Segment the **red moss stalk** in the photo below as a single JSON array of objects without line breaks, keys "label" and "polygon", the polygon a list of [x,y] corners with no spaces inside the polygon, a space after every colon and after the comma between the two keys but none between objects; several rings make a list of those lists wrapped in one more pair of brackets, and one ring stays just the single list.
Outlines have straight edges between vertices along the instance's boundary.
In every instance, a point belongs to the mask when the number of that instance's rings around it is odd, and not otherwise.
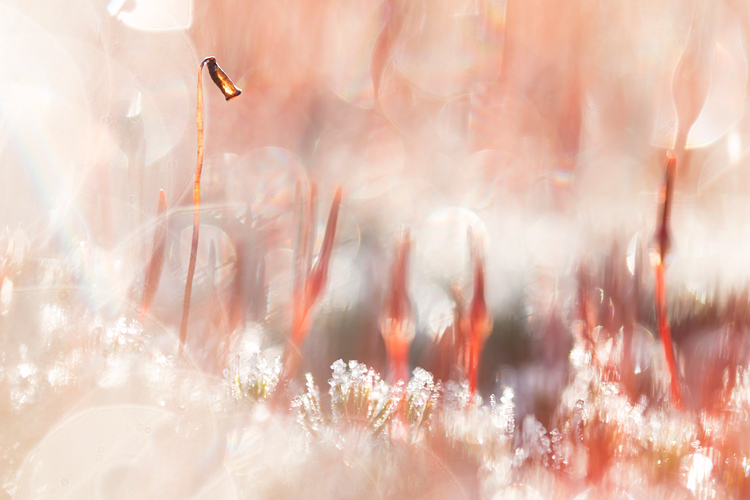
[{"label": "red moss stalk", "polygon": [[475,235],[470,233],[469,238],[471,249],[473,268],[473,294],[467,312],[461,317],[461,325],[464,354],[464,365],[465,373],[469,383],[469,388],[472,393],[476,393],[478,382],[478,374],[481,352],[487,337],[491,333],[493,321],[486,304],[485,295],[484,260],[481,254],[479,238]]},{"label": "red moss stalk", "polygon": [[293,294],[293,301],[291,341],[285,356],[285,377],[292,377],[297,372],[301,359],[300,348],[310,328],[310,313],[320,298],[327,282],[329,266],[333,248],[342,194],[341,188],[337,189],[334,195],[319,256],[314,265],[310,268],[309,264],[312,259],[312,248],[315,238],[315,226],[317,217],[314,217],[316,201],[316,187],[312,186],[309,204],[306,210],[301,191],[301,185],[297,184],[297,200],[299,225],[297,245],[295,247],[295,284]]},{"label": "red moss stalk", "polygon": [[164,258],[166,245],[167,227],[167,219],[166,215],[167,207],[166,198],[164,190],[160,190],[158,202],[157,215],[157,225],[154,235],[153,244],[145,279],[144,288],[140,311],[141,317],[147,315],[149,311],[158,287],[163,268]]},{"label": "red moss stalk", "polygon": [[407,289],[407,281],[409,257],[411,244],[409,232],[405,230],[399,239],[391,271],[391,281],[390,292],[387,298],[383,315],[381,334],[385,342],[389,371],[389,381],[393,383],[399,380],[409,380],[409,367],[408,358],[410,345],[414,337],[414,324],[412,318],[412,308]]},{"label": "red moss stalk", "polygon": [[658,254],[658,261],[655,266],[655,302],[659,334],[665,354],[670,380],[671,395],[676,407],[681,407],[683,403],[680,372],[677,367],[668,319],[666,300],[665,271],[665,261],[671,246],[671,240],[669,232],[669,223],[676,166],[676,157],[668,152],[664,184],[660,193],[660,212],[655,237]]}]

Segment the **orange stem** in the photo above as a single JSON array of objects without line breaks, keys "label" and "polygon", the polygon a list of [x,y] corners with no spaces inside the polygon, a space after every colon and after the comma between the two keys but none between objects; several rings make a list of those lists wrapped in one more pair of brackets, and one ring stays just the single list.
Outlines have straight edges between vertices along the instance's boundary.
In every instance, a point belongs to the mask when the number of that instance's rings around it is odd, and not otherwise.
[{"label": "orange stem", "polygon": [[409,368],[408,357],[410,344],[409,340],[398,333],[394,333],[388,341],[386,345],[387,351],[390,380],[393,384],[400,380],[408,381],[408,366]]},{"label": "orange stem", "polygon": [[203,164],[203,132],[204,127],[203,118],[203,101],[202,78],[202,71],[205,64],[213,58],[204,58],[199,67],[197,86],[196,124],[197,128],[197,161],[194,179],[193,200],[193,223],[190,255],[186,281],[179,341],[179,354],[182,353],[186,339],[187,327],[192,290],[192,284],[196,265],[199,236],[200,212],[200,183]]},{"label": "orange stem", "polygon": [[492,318],[487,306],[485,296],[485,285],[484,264],[479,241],[475,234],[470,233],[471,252],[474,263],[474,272],[473,295],[467,319],[468,323],[468,332],[466,360],[467,376],[471,393],[475,394],[477,389],[478,371],[482,348],[484,343],[492,328]]},{"label": "orange stem", "polygon": [[655,287],[655,298],[659,333],[666,359],[670,378],[670,387],[675,406],[682,407],[682,398],[679,373],[675,359],[673,345],[667,317],[665,277],[665,260],[671,247],[671,240],[669,225],[676,167],[676,158],[672,153],[668,153],[664,182],[660,195],[660,212],[657,221],[658,225],[655,236],[659,255],[658,263],[655,267],[656,280]]},{"label": "orange stem", "polygon": [[469,344],[468,361],[468,373],[469,389],[472,394],[476,393],[477,389],[479,357],[480,348],[478,339],[474,335]]},{"label": "orange stem", "polygon": [[656,287],[655,294],[659,334],[666,357],[667,365],[670,376],[670,388],[672,397],[676,406],[681,408],[682,402],[682,397],[680,385],[680,377],[674,354],[674,350],[667,316],[665,283],[664,278],[665,270],[664,265],[661,261],[656,267]]},{"label": "orange stem", "polygon": [[241,95],[241,90],[235,86],[229,78],[217,64],[215,57],[206,57],[200,62],[197,83],[196,123],[197,131],[197,158],[193,194],[193,207],[194,215],[190,257],[186,281],[182,318],[180,330],[179,354],[181,354],[186,340],[187,327],[192,290],[192,286],[195,270],[199,237],[200,211],[200,182],[203,165],[204,133],[202,76],[203,67],[207,65],[211,78],[221,91],[227,101]]}]

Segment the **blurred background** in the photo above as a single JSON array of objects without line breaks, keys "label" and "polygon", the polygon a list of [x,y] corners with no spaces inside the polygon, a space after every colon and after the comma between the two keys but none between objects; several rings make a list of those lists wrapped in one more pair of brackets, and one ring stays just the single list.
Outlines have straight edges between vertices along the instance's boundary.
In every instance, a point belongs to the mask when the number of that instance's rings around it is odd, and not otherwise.
[{"label": "blurred background", "polygon": [[[750,277],[750,117],[747,112],[750,5],[738,0],[636,0],[632,2],[527,0],[68,0],[64,2],[1,0],[0,11],[0,171],[0,249],[3,266],[0,318],[4,407],[19,412],[44,398],[34,376],[65,385],[95,341],[123,334],[146,349],[175,350],[188,260],[196,147],[195,105],[198,64],[211,55],[244,92],[229,103],[206,81],[202,225],[187,351],[203,372],[220,377],[235,354],[261,348],[280,355],[288,339],[291,317],[295,185],[318,185],[318,251],[334,189],[342,186],[344,195],[327,289],[303,348],[304,366],[324,387],[335,359],[357,359],[385,372],[385,355],[380,322],[398,230],[409,228],[414,243],[408,282],[416,328],[410,365],[430,368],[434,346],[452,322],[455,303],[450,287],[466,288],[471,281],[468,229],[479,239],[486,266],[486,298],[495,322],[480,368],[480,393],[515,387],[519,413],[536,412],[544,422],[565,384],[582,272],[605,310],[615,287],[642,287],[640,321],[649,347],[653,341],[652,272],[638,273],[638,248],[648,249],[653,234],[666,150],[675,151],[678,166],[672,224],[673,245],[667,274],[676,339],[687,352],[697,333],[720,325],[730,297],[744,291]],[[158,192],[164,189],[168,205],[168,232],[163,274],[147,319],[136,320],[156,227]]]}]

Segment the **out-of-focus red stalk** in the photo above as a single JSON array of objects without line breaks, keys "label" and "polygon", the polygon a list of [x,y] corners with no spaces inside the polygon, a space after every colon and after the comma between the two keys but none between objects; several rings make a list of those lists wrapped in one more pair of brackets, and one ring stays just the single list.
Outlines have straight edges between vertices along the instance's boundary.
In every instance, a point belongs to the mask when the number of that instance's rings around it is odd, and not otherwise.
[{"label": "out-of-focus red stalk", "polygon": [[297,195],[299,229],[294,261],[295,271],[295,282],[293,294],[293,303],[291,340],[285,356],[285,377],[293,377],[301,361],[300,348],[310,328],[310,314],[325,287],[328,276],[328,271],[334,243],[342,192],[341,188],[337,189],[334,195],[319,256],[314,265],[310,268],[311,255],[315,237],[315,226],[317,217],[314,217],[316,201],[316,187],[312,186],[309,204],[306,210],[301,191],[301,185],[297,184]]},{"label": "out-of-focus red stalk", "polygon": [[300,346],[307,331],[307,306],[306,285],[309,273],[312,250],[315,238],[315,211],[317,187],[312,184],[310,192],[310,197],[307,204],[305,202],[301,182],[296,187],[297,222],[298,232],[295,246],[293,263],[294,267],[294,279],[291,341],[295,348]]},{"label": "out-of-focus red stalk", "polygon": [[408,381],[409,377],[409,356],[411,341],[413,339],[406,337],[402,332],[393,332],[391,337],[385,341],[388,360],[388,379],[391,384],[400,381],[398,380]]},{"label": "out-of-focus red stalk", "polygon": [[658,254],[658,261],[655,266],[655,302],[659,334],[665,354],[668,369],[670,377],[670,390],[675,406],[679,407],[683,405],[681,386],[681,379],[674,354],[674,347],[672,342],[668,319],[666,300],[665,271],[665,260],[671,246],[671,241],[669,231],[669,222],[673,192],[673,186],[676,168],[676,157],[668,152],[664,184],[660,193],[660,210],[657,229],[655,236]]},{"label": "out-of-focus red stalk", "polygon": [[160,190],[158,202],[157,215],[157,223],[154,235],[153,243],[145,278],[143,295],[141,305],[140,314],[143,318],[149,311],[158,287],[163,268],[167,231],[167,219],[166,215],[167,207],[166,198],[164,190]]},{"label": "out-of-focus red stalk", "polygon": [[312,268],[308,277],[306,291],[308,299],[308,310],[317,302],[326,284],[328,276],[328,271],[333,248],[339,211],[342,195],[342,191],[339,187],[335,193],[330,210],[323,241],[319,257]]},{"label": "out-of-focus red stalk", "polygon": [[682,397],[679,382],[679,373],[674,354],[674,349],[672,341],[670,328],[668,323],[665,292],[665,286],[664,279],[665,267],[662,262],[656,265],[655,271],[656,275],[655,294],[659,334],[665,354],[670,377],[670,386],[671,394],[676,406],[682,406]]},{"label": "out-of-focus red stalk", "polygon": [[479,363],[484,342],[491,331],[493,321],[486,304],[485,295],[484,270],[484,261],[479,248],[480,244],[476,235],[470,234],[470,238],[473,266],[473,295],[467,313],[463,317],[464,327],[465,372],[469,383],[469,388],[472,393],[476,392],[477,387]]},{"label": "out-of-focus red stalk", "polygon": [[391,272],[391,286],[386,302],[382,321],[381,332],[384,339],[388,358],[389,379],[392,383],[401,380],[408,380],[408,357],[410,345],[414,335],[414,325],[412,319],[412,306],[408,295],[407,284],[408,267],[411,244],[409,232],[405,230],[398,241]]}]

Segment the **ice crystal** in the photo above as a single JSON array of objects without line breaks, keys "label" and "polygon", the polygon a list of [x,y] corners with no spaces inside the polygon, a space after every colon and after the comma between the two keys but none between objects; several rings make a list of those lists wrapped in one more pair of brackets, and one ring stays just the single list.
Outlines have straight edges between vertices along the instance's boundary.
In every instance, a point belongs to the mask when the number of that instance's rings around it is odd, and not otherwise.
[{"label": "ice crystal", "polygon": [[496,428],[507,437],[512,437],[515,431],[515,417],[514,392],[512,388],[506,386],[498,404],[494,395],[491,395],[490,400],[492,424]]},{"label": "ice crystal", "polygon": [[525,416],[522,424],[521,439],[521,444],[525,458],[535,463],[540,463],[546,466],[549,464],[549,459],[552,450],[550,438],[544,426],[532,415]]},{"label": "ice crystal", "polygon": [[235,356],[234,367],[235,398],[249,398],[254,401],[265,398],[274,391],[278,383],[282,368],[280,356],[269,360],[262,352],[258,350],[247,357],[239,356]]},{"label": "ice crystal", "polygon": [[428,426],[440,392],[440,386],[435,384],[432,374],[421,368],[416,368],[413,372],[412,378],[407,385],[406,389],[407,411],[407,420],[410,426],[417,429],[421,426]]},{"label": "ice crystal", "polygon": [[370,369],[365,365],[356,361],[350,361],[348,366],[341,360],[337,360],[331,367],[333,371],[332,378],[329,380],[332,412],[332,420],[337,423],[344,422],[359,422],[368,426],[374,431],[380,431],[390,416],[394,412],[399,396],[397,387],[389,387],[374,370]]},{"label": "ice crystal", "polygon": [[311,374],[306,372],[305,376],[306,380],[306,391],[292,400],[291,405],[292,410],[296,413],[296,420],[310,435],[315,433],[322,429],[325,424],[324,414],[320,405],[320,397],[319,390],[315,383]]},{"label": "ice crystal", "polygon": [[482,397],[470,391],[468,382],[466,381],[459,383],[452,381],[448,381],[445,385],[445,392],[444,401],[447,406],[453,409],[460,409],[471,405],[474,406],[482,406]]}]

